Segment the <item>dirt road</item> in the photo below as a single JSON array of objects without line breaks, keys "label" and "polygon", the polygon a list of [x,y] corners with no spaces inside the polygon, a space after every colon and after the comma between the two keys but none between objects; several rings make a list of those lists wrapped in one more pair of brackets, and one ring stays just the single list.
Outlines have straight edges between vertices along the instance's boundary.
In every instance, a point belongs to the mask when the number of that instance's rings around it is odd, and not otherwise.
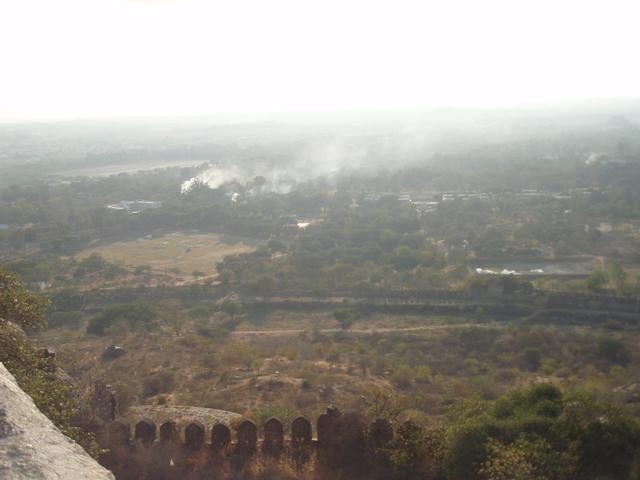
[{"label": "dirt road", "polygon": [[[331,328],[316,330],[319,333],[326,334],[342,332],[346,334],[358,335],[362,335],[378,333],[405,333],[455,328],[472,327],[470,326],[483,327],[487,327],[501,325],[498,321],[488,323],[471,323],[449,324],[429,325],[413,327],[386,327],[362,329],[356,329],[344,330],[340,328]],[[232,335],[239,337],[248,336],[294,336],[306,332],[311,332],[310,329],[275,329],[271,330],[240,330],[232,332]]]}]

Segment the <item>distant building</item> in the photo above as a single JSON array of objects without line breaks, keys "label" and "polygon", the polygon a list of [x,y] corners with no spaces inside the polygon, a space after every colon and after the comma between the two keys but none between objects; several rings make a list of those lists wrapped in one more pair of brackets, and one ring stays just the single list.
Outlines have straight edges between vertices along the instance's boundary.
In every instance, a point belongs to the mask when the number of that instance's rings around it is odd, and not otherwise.
[{"label": "distant building", "polygon": [[125,211],[130,214],[137,214],[143,212],[144,210],[161,208],[163,202],[157,201],[136,200],[130,201],[124,200],[115,204],[109,205],[105,208],[112,210],[121,211]]},{"label": "distant building", "polygon": [[442,194],[442,200],[446,202],[447,201],[462,200],[466,201],[469,200],[484,200],[489,198],[489,194],[482,192],[476,192],[473,191],[469,192],[446,192]]},{"label": "distant building", "polygon": [[46,292],[49,286],[46,282],[42,281],[37,281],[35,282],[25,282],[24,281],[23,286],[27,288],[28,290],[41,293]]}]

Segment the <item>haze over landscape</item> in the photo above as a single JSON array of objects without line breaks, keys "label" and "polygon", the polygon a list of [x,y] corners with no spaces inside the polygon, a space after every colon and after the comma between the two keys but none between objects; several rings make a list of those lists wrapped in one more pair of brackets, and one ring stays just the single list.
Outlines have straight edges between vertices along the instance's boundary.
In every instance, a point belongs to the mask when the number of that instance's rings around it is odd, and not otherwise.
[{"label": "haze over landscape", "polygon": [[0,478],[145,480],[420,480],[638,480],[640,473],[640,70],[636,61],[638,5],[623,1],[350,1],[58,0],[0,1],[0,411]]},{"label": "haze over landscape", "polygon": [[237,114],[365,108],[413,108],[428,106],[513,106],[525,103],[637,96],[640,73],[635,58],[637,3],[632,1],[561,1],[513,2],[509,0],[429,2],[350,1],[346,2],[255,1],[215,2],[200,0],[119,0],[111,1],[61,0],[54,2],[31,0],[16,2],[3,1],[0,29],[4,73],[0,85],[0,116],[1,120],[122,117],[127,116]]}]

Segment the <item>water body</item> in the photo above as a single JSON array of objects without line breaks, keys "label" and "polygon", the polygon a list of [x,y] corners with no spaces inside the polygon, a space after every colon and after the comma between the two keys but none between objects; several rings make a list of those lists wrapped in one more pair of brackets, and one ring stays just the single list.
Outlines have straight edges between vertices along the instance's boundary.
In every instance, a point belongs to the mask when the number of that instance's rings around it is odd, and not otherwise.
[{"label": "water body", "polygon": [[497,261],[491,261],[479,262],[474,266],[477,273],[489,275],[588,275],[594,267],[594,260],[590,258],[582,258],[580,259],[528,259]]}]

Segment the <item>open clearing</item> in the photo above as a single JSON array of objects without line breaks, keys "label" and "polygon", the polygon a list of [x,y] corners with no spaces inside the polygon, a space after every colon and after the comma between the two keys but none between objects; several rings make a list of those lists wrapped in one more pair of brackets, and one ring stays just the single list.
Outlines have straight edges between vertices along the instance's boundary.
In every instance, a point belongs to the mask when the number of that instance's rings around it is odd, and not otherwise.
[{"label": "open clearing", "polygon": [[178,273],[190,276],[195,270],[204,273],[205,277],[211,277],[216,275],[216,263],[222,260],[226,256],[254,251],[254,247],[241,242],[229,243],[223,241],[223,236],[219,234],[188,234],[176,232],[157,237],[149,238],[139,238],[135,240],[116,242],[110,244],[92,247],[84,250],[74,256],[78,259],[85,258],[92,254],[97,253],[109,261],[129,266],[149,265],[155,273]]}]

